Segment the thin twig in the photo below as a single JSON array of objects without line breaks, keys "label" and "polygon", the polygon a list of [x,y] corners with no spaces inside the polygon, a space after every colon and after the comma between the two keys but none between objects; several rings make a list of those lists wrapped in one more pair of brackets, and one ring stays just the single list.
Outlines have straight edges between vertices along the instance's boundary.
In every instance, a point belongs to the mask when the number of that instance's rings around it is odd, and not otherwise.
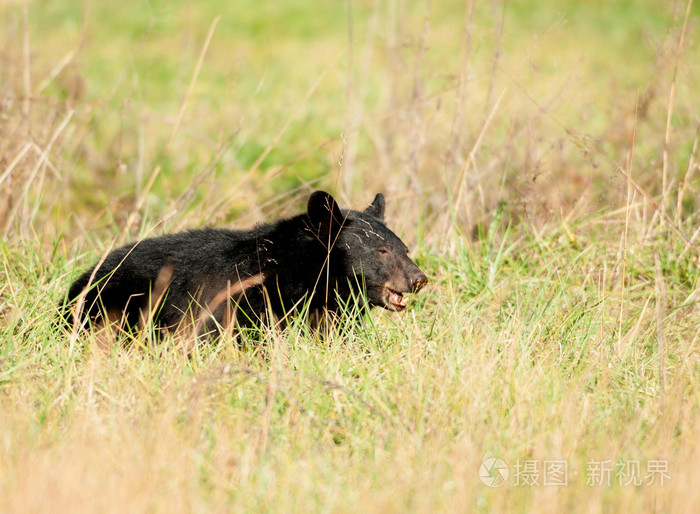
[{"label": "thin twig", "polygon": [[34,145],[30,142],[27,142],[17,154],[13,160],[10,163],[0,178],[0,184],[11,175],[11,173],[13,170],[26,154]]},{"label": "thin twig", "polygon": [[657,345],[657,356],[658,374],[661,411],[663,411],[664,405],[665,379],[665,344],[664,321],[666,314],[666,295],[660,261],[659,253],[655,253],[655,281],[656,313]]},{"label": "thin twig", "polygon": [[681,54],[687,25],[692,5],[692,0],[688,0],[685,15],[677,48],[675,61],[673,75],[670,87],[667,113],[666,128],[664,136],[664,142],[662,156],[662,196],[660,208],[665,210],[666,199],[668,184],[668,146],[670,138],[671,122],[675,97],[676,85],[678,66]]},{"label": "thin twig", "polygon": [[700,134],[700,123],[698,123],[692,149],[689,157],[687,169],[682,183],[678,191],[675,219],[676,225],[680,226],[681,222],[682,204],[686,189],[694,170],[696,167],[694,157],[696,153],[698,145],[698,141]]},{"label": "thin twig", "polygon": [[502,91],[486,119],[482,125],[480,132],[468,155],[467,161],[462,168],[453,188],[457,191],[457,196],[454,209],[456,213],[459,211],[462,199],[464,187],[463,181],[467,172],[474,162],[476,154],[480,146],[485,133],[494,117],[507,90],[507,88]]},{"label": "thin twig", "polygon": [[[59,136],[63,131],[74,114],[74,110],[70,110],[63,119],[52,135],[45,149],[37,148],[40,153],[40,157],[31,172],[25,184],[23,198],[28,198],[28,191],[38,171],[48,160],[48,155]],[[10,224],[17,213],[21,204],[22,203],[17,203],[12,213],[8,218],[4,229],[6,234],[9,230]],[[32,147],[36,146],[32,143],[29,143]]]},{"label": "thin twig", "polygon": [[[301,103],[290,114],[273,138],[253,164],[238,181],[243,184],[256,172],[264,160],[275,147],[282,137],[286,132],[291,124],[299,115],[303,108],[314,93],[332,66],[329,64],[321,73],[306,93]],[[234,201],[237,196],[237,194],[220,203],[210,216],[209,220],[214,221],[218,220],[227,212],[229,207]],[[337,59],[333,59],[332,64],[336,63]]]},{"label": "thin twig", "polygon": [[73,60],[80,49],[76,48],[67,53],[52,69],[49,73],[35,89],[34,94],[35,96],[39,96],[48,86]]},{"label": "thin twig", "polygon": [[622,339],[622,326],[624,314],[625,298],[625,285],[626,275],[627,253],[628,233],[633,192],[632,185],[632,169],[636,137],[638,113],[639,101],[639,91],[638,89],[635,107],[635,113],[632,137],[631,146],[627,166],[627,192],[625,216],[625,224],[622,242],[622,269],[621,278],[620,309],[618,329],[618,349]]},{"label": "thin twig", "polygon": [[22,9],[22,36],[23,58],[23,79],[24,97],[22,103],[22,114],[24,122],[24,134],[25,138],[29,138],[30,134],[30,110],[31,88],[31,57],[30,48],[29,25],[28,6],[29,2],[25,2]]},{"label": "thin twig", "polygon": [[[503,36],[505,20],[505,15],[507,0],[503,0],[501,8],[500,19],[498,20],[496,45],[493,53],[491,73],[485,106],[486,111],[483,115],[488,116],[488,110],[491,104],[491,102],[496,83],[496,72],[502,53]],[[495,18],[496,2],[492,2],[492,9]]]},{"label": "thin twig", "polygon": [[203,61],[217,25],[222,16],[217,16],[211,24],[194,70],[184,98],[181,104],[179,112],[169,138],[164,148],[161,158],[151,174],[147,183],[144,187],[134,207],[125,224],[122,234],[127,235],[135,220],[162,169],[162,164],[164,159],[167,155],[180,127],[188,101],[191,96],[201,68]]},{"label": "thin twig", "polygon": [[359,84],[355,85],[354,76],[353,30],[352,19],[352,3],[349,2],[350,19],[349,24],[348,86],[346,96],[347,100],[345,128],[344,133],[345,148],[343,150],[342,170],[343,178],[341,195],[345,196],[349,193],[353,180],[357,155],[359,135],[359,130],[363,123],[364,112],[363,105],[366,93],[370,66],[378,22],[378,7],[375,2],[372,15],[370,19],[364,46],[360,71],[358,76]]}]

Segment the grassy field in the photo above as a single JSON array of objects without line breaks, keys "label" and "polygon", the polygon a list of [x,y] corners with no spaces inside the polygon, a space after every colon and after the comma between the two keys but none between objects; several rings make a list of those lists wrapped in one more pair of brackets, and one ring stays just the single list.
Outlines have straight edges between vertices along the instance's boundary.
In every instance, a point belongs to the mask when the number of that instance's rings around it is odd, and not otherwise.
[{"label": "grassy field", "polygon": [[[0,512],[405,512],[697,512],[700,508],[700,177],[698,147],[700,120],[700,5],[685,2],[501,1],[197,2],[70,2],[0,3]],[[242,346],[229,339],[198,347],[189,359],[179,349],[183,341],[168,339],[156,345],[148,332],[105,352],[95,334],[70,335],[56,326],[57,307],[72,279],[112,246],[132,239],[204,225],[242,227],[298,212],[316,188],[330,190],[346,205],[362,208],[381,190],[387,197],[388,225],[402,237],[431,281],[402,314],[373,311],[362,324],[320,340],[299,324],[283,332],[267,331],[260,344]]]}]

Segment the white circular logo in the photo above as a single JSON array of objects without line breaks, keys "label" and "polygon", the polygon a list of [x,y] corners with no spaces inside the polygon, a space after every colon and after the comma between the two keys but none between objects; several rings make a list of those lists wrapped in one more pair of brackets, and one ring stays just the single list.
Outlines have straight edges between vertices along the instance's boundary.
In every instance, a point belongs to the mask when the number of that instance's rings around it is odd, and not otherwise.
[{"label": "white circular logo", "polygon": [[506,483],[509,475],[509,470],[507,465],[503,460],[496,458],[488,458],[483,461],[479,469],[479,477],[482,483],[490,487],[498,487]]}]

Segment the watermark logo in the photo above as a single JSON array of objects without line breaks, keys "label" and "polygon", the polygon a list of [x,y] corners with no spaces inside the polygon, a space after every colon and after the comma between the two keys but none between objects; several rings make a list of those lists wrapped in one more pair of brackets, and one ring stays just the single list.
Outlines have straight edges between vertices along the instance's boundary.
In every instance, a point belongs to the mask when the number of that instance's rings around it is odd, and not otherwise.
[{"label": "watermark logo", "polygon": [[486,458],[482,463],[479,469],[479,476],[482,483],[490,487],[498,487],[507,482],[509,475],[509,470],[507,465],[503,460],[496,458]]},{"label": "watermark logo", "polygon": [[[507,463],[500,458],[484,458],[479,469],[479,477],[484,485],[495,488],[504,485],[511,485],[523,487],[552,486],[568,487],[570,475],[569,461],[563,460],[518,459],[512,467],[512,474]],[[671,479],[668,460],[658,459],[644,461],[619,458],[618,459],[594,460],[590,459],[586,462],[585,475],[586,485],[590,487],[610,487],[616,485],[623,487],[662,486]],[[581,476],[574,468],[573,477]]]}]

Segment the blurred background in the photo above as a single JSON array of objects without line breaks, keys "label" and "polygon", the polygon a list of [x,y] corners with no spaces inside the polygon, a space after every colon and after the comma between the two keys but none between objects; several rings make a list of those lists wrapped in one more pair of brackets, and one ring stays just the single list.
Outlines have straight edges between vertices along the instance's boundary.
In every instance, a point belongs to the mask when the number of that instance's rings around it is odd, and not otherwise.
[{"label": "blurred background", "polygon": [[[700,1],[519,0],[173,1],[0,1],[0,510],[10,512],[110,512],[275,511],[406,512],[700,512],[697,480],[700,457],[700,265],[700,172],[697,165],[700,118]],[[401,316],[375,309],[365,322],[320,339],[300,323],[283,332],[271,329],[257,345],[238,345],[227,337],[185,353],[177,335],[157,345],[151,330],[102,352],[101,331],[62,333],[57,312],[70,280],[114,246],[132,239],[207,225],[245,227],[304,210],[308,196],[315,189],[329,190],[345,206],[364,208],[380,190],[387,198],[387,224],[403,239],[431,281]],[[515,486],[517,465],[554,459],[570,463],[568,487]],[[663,485],[620,483],[620,465],[666,463],[671,478]],[[496,457],[510,464],[511,487],[488,488],[477,477],[485,457]],[[591,463],[610,465],[607,486],[587,483]]]},{"label": "blurred background", "polygon": [[542,225],[554,218],[577,219],[626,205],[627,193],[626,169],[631,168],[635,204],[641,216],[666,201],[669,216],[680,222],[698,210],[700,175],[692,155],[697,144],[700,66],[697,32],[700,8],[696,3],[686,18],[686,2],[622,1],[431,1],[262,2],[255,0],[178,2],[127,0],[115,3],[59,0],[48,2],[3,2],[0,65],[0,230],[7,236],[39,230],[65,234],[69,240],[82,235],[132,237],[206,224],[249,224],[302,210],[309,192],[320,187],[336,194],[343,204],[361,208],[380,190],[387,195],[390,224],[403,234],[413,234],[420,218],[425,237],[440,239],[453,229],[471,239],[501,210],[510,222]]}]

